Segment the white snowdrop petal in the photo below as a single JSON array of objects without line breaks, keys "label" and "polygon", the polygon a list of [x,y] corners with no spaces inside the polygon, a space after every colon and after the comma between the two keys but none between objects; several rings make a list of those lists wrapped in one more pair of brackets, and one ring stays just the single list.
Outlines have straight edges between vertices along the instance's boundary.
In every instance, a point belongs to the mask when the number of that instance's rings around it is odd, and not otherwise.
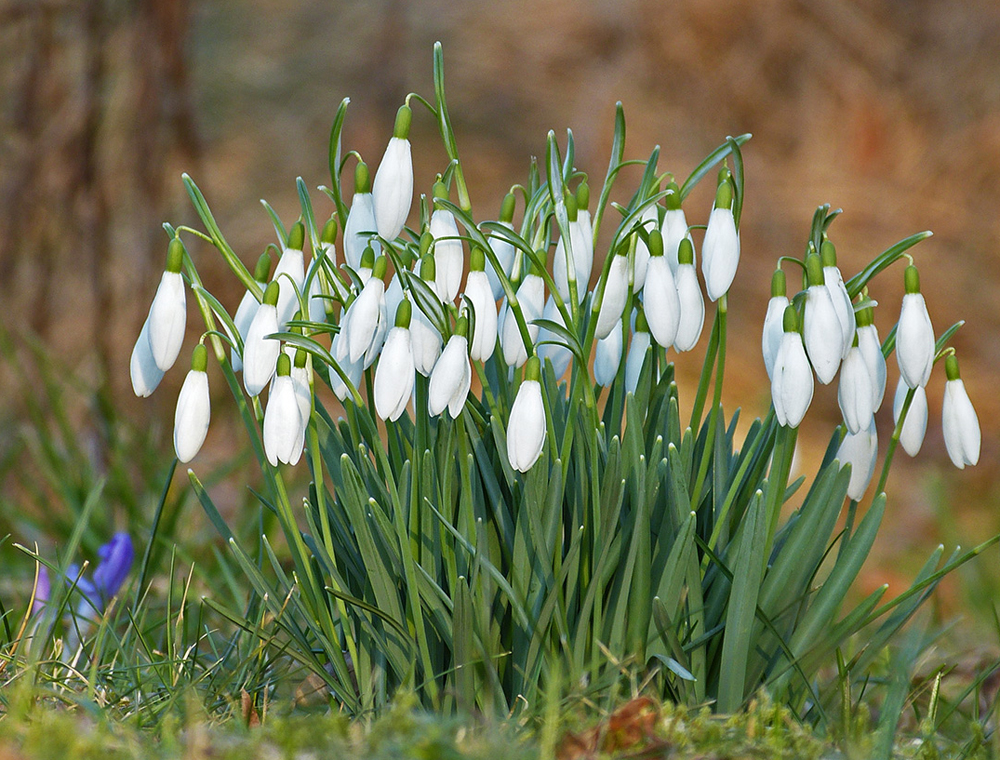
[{"label": "white snowdrop petal", "polygon": [[210,422],[210,393],[207,373],[203,371],[190,370],[187,375],[180,391],[175,412],[174,445],[177,458],[182,464],[191,461],[201,448],[207,435]]}]

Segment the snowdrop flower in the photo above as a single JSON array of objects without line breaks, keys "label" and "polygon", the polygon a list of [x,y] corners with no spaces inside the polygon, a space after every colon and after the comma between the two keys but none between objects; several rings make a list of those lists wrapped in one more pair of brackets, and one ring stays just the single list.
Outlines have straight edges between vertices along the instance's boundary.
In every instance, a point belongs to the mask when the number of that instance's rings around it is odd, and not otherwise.
[{"label": "snowdrop flower", "polygon": [[599,313],[597,319],[595,335],[600,340],[606,338],[611,332],[616,324],[620,322],[629,293],[628,274],[628,257],[622,247],[612,258],[608,271]]},{"label": "snowdrop flower", "polygon": [[709,218],[703,244],[703,258],[702,265],[707,294],[711,300],[715,301],[727,292],[733,281],[738,266],[740,251],[740,241],[734,218],[732,188],[730,183],[728,170],[724,168],[720,173],[715,203]]},{"label": "snowdrop flower", "polygon": [[292,362],[290,374],[303,427],[307,427],[311,417],[312,407],[312,392],[310,386],[310,374],[308,364],[308,355],[304,349],[287,346],[285,350]]},{"label": "snowdrop flower", "polygon": [[279,293],[279,287],[277,281],[272,281],[265,290],[263,302],[259,306],[248,330],[243,356],[244,366],[243,371],[245,388],[249,396],[256,397],[271,380],[281,348],[278,340],[265,337],[279,331],[276,306]]},{"label": "snowdrop flower", "polygon": [[149,320],[147,316],[133,349],[130,360],[130,373],[133,389],[136,396],[143,398],[150,396],[163,378],[164,373],[155,363],[149,343]]},{"label": "snowdrop flower", "polygon": [[313,260],[306,278],[307,282],[307,299],[310,321],[317,322],[327,322],[327,306],[329,302],[326,297],[328,289],[325,285],[327,281],[327,275],[322,262],[325,256],[331,267],[336,267],[336,250],[335,243],[337,228],[336,218],[332,215],[325,225],[321,234],[319,253]]},{"label": "snowdrop flower", "polygon": [[372,277],[373,269],[376,259],[373,247],[369,244],[365,248],[362,254],[361,260],[356,272],[360,281],[360,287],[364,287]]},{"label": "snowdrop flower", "polygon": [[376,411],[380,419],[394,421],[400,417],[405,409],[413,389],[415,370],[409,330],[412,306],[409,301],[405,300],[398,307],[395,317],[394,326],[389,332],[376,371],[374,381],[374,398]]},{"label": "snowdrop flower", "polygon": [[650,347],[650,336],[647,323],[644,314],[640,308],[636,313],[635,326],[626,361],[626,371],[625,378],[627,393],[635,393],[642,368]]},{"label": "snowdrop flower", "polygon": [[546,419],[540,384],[540,366],[538,358],[534,356],[527,361],[524,380],[519,388],[510,412],[507,431],[507,447],[508,459],[512,468],[521,472],[527,472],[535,463],[541,454],[546,434]]},{"label": "snowdrop flower", "polygon": [[[536,344],[536,354],[542,364],[547,360],[551,362],[553,368],[554,376],[558,379],[564,375],[572,360],[572,352],[565,344],[565,340],[553,331],[541,326],[538,332]],[[565,328],[565,322],[553,296],[549,295],[541,317]]]},{"label": "snowdrop flower", "polygon": [[[650,255],[649,247],[640,235],[637,239],[634,257],[633,284],[633,291],[639,293],[643,288],[646,278],[646,273]],[[649,232],[654,230],[659,231],[659,218],[656,204],[652,204],[645,209],[641,215],[639,223]]]},{"label": "snowdrop flower", "polygon": [[[252,291],[246,290],[239,304],[234,317],[234,323],[239,333],[241,340],[245,343],[250,325],[258,308],[259,303]],[[270,271],[271,261],[269,254],[265,251],[258,260],[254,272],[254,279],[262,291],[266,289],[268,277]],[[241,371],[243,366],[242,357],[233,346],[231,350],[231,364],[234,372]]]},{"label": "snowdrop flower", "polygon": [[[514,245],[502,236],[491,234],[489,240],[491,248],[505,276],[511,278],[515,255]],[[505,227],[513,231],[512,223],[516,200],[513,193],[507,193],[502,202],[499,223]],[[492,263],[485,270],[493,296],[494,303],[504,295],[502,284],[495,268]]]},{"label": "snowdrop flower", "polygon": [[186,322],[186,299],[183,279],[180,273],[183,262],[184,246],[180,239],[175,237],[170,242],[168,249],[167,264],[149,311],[148,320],[148,337],[151,354],[156,366],[164,373],[171,368],[180,351],[185,332]]},{"label": "snowdrop flower", "polygon": [[388,286],[385,291],[384,301],[387,314],[395,314],[400,302],[406,297],[402,286],[402,282],[399,272],[395,272],[392,277]]},{"label": "snowdrop flower", "polygon": [[210,421],[210,398],[207,371],[207,350],[203,344],[199,344],[194,349],[191,368],[185,379],[180,391],[175,412],[174,446],[177,459],[182,463],[187,463],[197,455],[207,435]]},{"label": "snowdrop flower", "polygon": [[590,192],[588,183],[585,178],[578,186],[576,192],[577,222],[578,231],[583,242],[583,252],[587,256],[586,273],[583,283],[583,290],[586,291],[589,286],[589,280],[592,268],[594,249],[592,218],[589,209]]},{"label": "snowdrop flower", "polygon": [[[351,385],[356,389],[361,381],[364,365],[364,361],[366,357],[350,363],[346,346],[347,341],[345,336],[343,320],[341,326],[341,331],[334,336],[331,346],[331,351],[337,363],[345,374]],[[350,390],[348,386],[334,369],[330,374],[332,389],[339,400],[344,401],[348,395]]]},{"label": "snowdrop flower", "polygon": [[469,360],[467,335],[468,327],[468,319],[464,316],[458,320],[455,332],[449,339],[430,376],[428,391],[428,411],[431,416],[437,416],[447,407],[451,418],[455,419],[461,413],[470,389],[472,372]]},{"label": "snowdrop flower", "polygon": [[945,362],[947,380],[944,391],[942,415],[944,439],[949,456],[957,468],[964,469],[965,465],[976,465],[979,459],[981,444],[981,431],[977,415],[965,389],[964,383],[960,377],[957,358],[953,355],[949,355]]},{"label": "snowdrop flower", "polygon": [[902,377],[908,387],[925,386],[929,379],[935,354],[935,338],[933,329],[923,296],[920,292],[918,269],[911,264],[905,270],[905,289],[896,336],[896,350],[897,360]]},{"label": "snowdrop flower", "polygon": [[497,336],[497,314],[495,300],[486,269],[484,251],[478,247],[473,247],[470,258],[470,270],[467,279],[464,297],[471,306],[474,318],[472,334],[470,356],[475,361],[486,362],[494,352]]},{"label": "snowdrop flower", "polygon": [[[544,304],[544,285],[538,265],[533,265],[531,270],[521,283],[515,293],[528,329],[528,336],[532,345],[538,340],[539,326],[532,323],[542,316]],[[521,366],[527,361],[529,348],[524,345],[522,336],[518,327],[514,310],[508,306],[505,312],[500,339],[505,363],[509,366]],[[545,258],[544,251],[538,251],[537,256],[543,263]]]},{"label": "snowdrop flower", "polygon": [[842,356],[845,357],[852,346],[856,327],[856,321],[853,303],[847,290],[841,273],[837,264],[836,251],[833,243],[828,240],[823,240],[821,247],[821,261],[823,265],[823,271],[824,283],[830,293],[841,328],[844,341]]},{"label": "snowdrop flower", "polygon": [[856,341],[843,361],[838,392],[838,402],[849,433],[856,434],[867,428],[874,413],[872,379],[867,363]]},{"label": "snowdrop flower", "polygon": [[380,256],[373,269],[373,275],[364,286],[358,296],[351,304],[345,317],[346,322],[348,358],[352,362],[358,361],[370,349],[378,329],[384,302],[385,289],[383,279],[387,266],[385,256]]},{"label": "snowdrop flower", "polygon": [[662,239],[659,232],[655,230],[649,235],[650,257],[643,296],[643,306],[650,333],[657,344],[665,348],[670,347],[676,340],[681,317],[679,296],[676,283],[670,269],[669,263],[663,254]]},{"label": "snowdrop flower", "polygon": [[[680,352],[686,352],[694,348],[698,341],[704,324],[705,310],[704,301],[698,281],[696,269],[694,265],[694,250],[689,236],[681,239],[679,246],[679,262],[676,270],[675,281],[679,303],[680,315],[677,332],[674,342],[674,348]],[[664,252],[664,257],[670,264],[670,259]]]},{"label": "snowdrop flower", "polygon": [[834,304],[829,291],[824,282],[820,257],[811,251],[806,257],[807,276],[809,285],[807,289],[803,328],[806,351],[818,378],[822,384],[828,384],[837,373],[843,354],[843,334]]},{"label": "snowdrop flower", "polygon": [[[436,208],[431,215],[429,229],[434,241],[434,255],[437,267],[435,280],[437,291],[443,302],[453,302],[459,291],[464,271],[464,252],[456,221],[451,211],[443,208]],[[433,194],[435,199],[447,197],[447,190],[443,182],[439,180],[434,185]]]},{"label": "snowdrop flower", "polygon": [[877,411],[880,407],[883,399],[886,385],[886,364],[876,326],[874,325],[873,308],[869,306],[857,313],[857,336],[858,344],[872,380],[873,402],[873,410]]},{"label": "snowdrop flower", "polygon": [[[675,182],[670,182],[666,189],[671,192],[665,198],[666,211],[665,211],[661,228],[664,252],[672,271],[676,275],[679,259],[679,249],[681,241],[686,239],[690,242],[691,238],[685,214],[681,206],[679,189]],[[695,265],[694,251],[692,242],[692,258],[691,263]]]},{"label": "snowdrop flower", "polygon": [[359,268],[362,254],[369,243],[380,253],[382,244],[373,237],[376,232],[375,206],[370,187],[369,170],[364,162],[360,160],[355,170],[355,186],[352,204],[345,223],[343,244],[346,263],[355,271]]},{"label": "snowdrop flower", "polygon": [[[926,431],[928,415],[928,407],[925,389],[922,385],[913,389],[913,397],[905,417],[901,431],[899,441],[908,455],[913,458],[919,453]],[[907,394],[910,389],[901,376],[895,393],[893,405],[893,416],[894,424],[898,424]]]},{"label": "snowdrop flower", "polygon": [[390,140],[376,173],[372,191],[376,224],[378,233],[384,240],[393,240],[399,235],[409,214],[413,193],[413,171],[410,144],[408,138],[412,116],[410,108],[405,104],[397,112],[393,136]]},{"label": "snowdrop flower", "polygon": [[606,387],[613,382],[620,366],[623,349],[623,333],[622,322],[620,318],[608,335],[597,342],[594,363],[594,373],[595,381],[600,385]]},{"label": "snowdrop flower", "polygon": [[[430,375],[441,353],[443,342],[441,334],[422,310],[418,303],[414,303],[409,329],[411,340],[411,346],[416,371],[426,377]],[[429,287],[431,292],[435,292],[436,274],[436,261],[433,255],[425,255],[420,262],[420,277]],[[406,295],[411,301],[414,296]]]},{"label": "snowdrop flower", "polygon": [[878,440],[874,417],[869,422],[867,427],[855,434],[848,432],[841,443],[837,454],[837,458],[843,466],[850,463],[852,469],[847,491],[848,497],[854,501],[860,501],[868,487],[874,472],[878,450]]},{"label": "snowdrop flower", "polygon": [[300,412],[291,375],[291,363],[287,354],[283,353],[277,359],[277,377],[269,395],[263,422],[263,443],[266,456],[272,466],[277,466],[278,462],[295,465],[300,458],[304,444],[305,427]]},{"label": "snowdrop flower", "polygon": [[298,220],[289,231],[287,244],[276,267],[273,280],[279,284],[279,296],[277,306],[278,323],[281,330],[287,328],[287,323],[299,308],[299,304],[297,291],[301,292],[305,278],[303,249],[305,232],[304,225]]},{"label": "snowdrop flower", "polygon": [[775,361],[772,382],[772,401],[779,424],[790,427],[797,427],[801,422],[812,400],[814,387],[813,379],[799,330],[798,316],[793,306],[787,306],[783,316],[783,336]]},{"label": "snowdrop flower", "polygon": [[578,208],[575,196],[570,195],[564,200],[569,220],[569,234],[571,253],[567,251],[565,237],[561,235],[556,245],[553,263],[553,278],[557,290],[564,301],[569,302],[569,286],[567,264],[567,258],[570,254],[574,265],[574,273],[578,304],[582,302],[588,290],[593,261],[593,252],[592,235],[579,220]]},{"label": "snowdrop flower", "polygon": [[762,352],[768,377],[773,380],[773,366],[783,337],[783,322],[784,310],[790,304],[786,295],[786,280],[783,271],[776,269],[772,277],[771,286],[771,297],[769,301],[765,317],[762,336]]}]

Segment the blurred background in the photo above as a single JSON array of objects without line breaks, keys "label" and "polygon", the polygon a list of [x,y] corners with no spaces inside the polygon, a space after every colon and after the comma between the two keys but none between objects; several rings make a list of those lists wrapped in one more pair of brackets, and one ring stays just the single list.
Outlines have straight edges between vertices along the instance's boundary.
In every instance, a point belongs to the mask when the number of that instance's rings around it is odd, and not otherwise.
[{"label": "blurred background", "polygon": [[[928,228],[936,235],[913,250],[936,330],[967,319],[953,341],[984,428],[982,462],[969,472],[955,472],[944,449],[939,416],[944,377],[938,368],[928,388],[931,412],[924,449],[913,463],[901,451],[889,484],[894,493],[866,585],[906,578],[936,543],[971,545],[1000,530],[997,512],[1000,415],[1000,312],[997,308],[1000,172],[1000,6],[993,0],[693,0],[683,3],[648,0],[406,2],[402,0],[0,0],[0,292],[6,361],[0,364],[0,457],[5,501],[0,530],[22,541],[44,539],[44,520],[27,527],[10,517],[26,493],[59,515],[68,496],[36,476],[40,449],[53,470],[113,472],[104,521],[118,525],[151,508],[138,481],[170,457],[173,407],[184,370],[175,368],[152,399],[135,400],[128,379],[128,358],[162,270],[167,240],[161,222],[197,224],[179,179],[185,170],[199,183],[230,243],[250,266],[274,235],[258,199],[266,198],[289,224],[299,215],[294,179],[328,185],[327,150],[330,124],[341,98],[350,97],[343,149],[358,149],[374,171],[406,93],[432,94],[432,42],[443,41],[449,103],[477,219],[495,218],[507,187],[525,179],[530,155],[544,155],[546,131],[575,132],[578,165],[599,186],[607,166],[616,100],[623,101],[628,128],[626,158],[644,158],[660,144],[660,168],[683,177],[729,134],[754,133],[744,150],[747,179],[740,269],[730,299],[732,326],[726,404],[754,416],[766,413],[769,390],[758,345],[771,272],[779,255],[801,255],[814,208],[824,202],[845,209],[830,231],[846,278],[900,238]],[[412,134],[417,192],[426,192],[447,162],[432,120],[417,106]],[[820,454],[838,417],[835,387],[820,387],[801,435],[803,460]],[[198,471],[228,460],[242,436],[222,419],[233,410],[215,374],[216,415]],[[241,289],[212,250],[193,242],[189,246],[210,291],[234,309]],[[897,317],[903,290],[900,264],[873,283],[877,324],[884,339]],[[973,582],[942,595],[978,594],[985,605],[1000,582],[995,551],[976,563]],[[690,224],[706,222],[714,189],[700,186],[685,205]],[[678,362],[680,376],[693,383],[705,345]],[[54,376],[71,378],[73,390],[30,395]],[[42,425],[58,427],[67,455],[37,435]],[[877,417],[883,450],[892,424],[888,401]],[[133,426],[133,438],[112,441],[111,418]],[[160,457],[128,464],[140,438]],[[640,174],[623,174],[618,200],[626,200]],[[316,192],[317,215],[324,219],[333,205]],[[890,362],[889,395],[898,376]],[[244,499],[237,483],[231,501]]]}]

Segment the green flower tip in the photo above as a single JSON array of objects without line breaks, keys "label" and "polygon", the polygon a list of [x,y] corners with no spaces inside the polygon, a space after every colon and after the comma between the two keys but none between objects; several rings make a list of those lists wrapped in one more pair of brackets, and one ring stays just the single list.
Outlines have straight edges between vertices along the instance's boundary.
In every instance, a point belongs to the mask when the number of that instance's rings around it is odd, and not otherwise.
[{"label": "green flower tip", "polygon": [[771,285],[771,297],[777,297],[786,296],[786,278],[784,272],[780,269],[776,269],[772,276]]},{"label": "green flower tip", "polygon": [[307,352],[301,348],[297,348],[295,353],[294,364],[295,367],[301,369],[306,366],[307,356]]},{"label": "green flower tip", "polygon": [[264,283],[268,281],[272,261],[270,255],[266,252],[264,252],[257,261],[254,271],[254,279],[259,283]]},{"label": "green flower tip", "polygon": [[785,308],[783,315],[783,332],[798,332],[799,328],[799,318],[794,306],[790,305]]},{"label": "green flower tip", "polygon": [[636,308],[636,315],[635,332],[643,332],[648,333],[649,331],[648,323],[644,315],[644,310],[638,306]]},{"label": "green flower tip", "polygon": [[175,237],[169,242],[166,266],[166,271],[173,273],[180,273],[182,268],[185,249],[183,244],[179,237]]},{"label": "green flower tip", "polygon": [[732,208],[732,203],[733,199],[732,194],[732,187],[728,181],[723,181],[718,185],[715,203],[715,208]]},{"label": "green flower tip", "polygon": [[694,251],[692,242],[689,237],[684,237],[680,242],[678,250],[678,260],[679,264],[684,264],[693,265],[694,259]]},{"label": "green flower tip", "polygon": [[583,180],[578,187],[576,193],[576,199],[578,210],[587,210],[589,206],[590,196],[589,186],[586,180]]},{"label": "green flower tip", "polygon": [[947,356],[945,363],[945,368],[947,380],[951,381],[960,379],[959,365],[957,357],[953,354]]},{"label": "green flower tip", "polygon": [[668,193],[665,198],[665,202],[667,210],[677,210],[681,208],[681,200],[679,188],[675,181],[671,181],[665,188]]},{"label": "green flower tip", "polygon": [[[287,328],[289,332],[300,335],[303,334],[303,328],[299,325],[293,325],[289,324]],[[303,317],[301,310],[296,310],[296,311],[292,318],[291,322],[301,321]]]},{"label": "green flower tip", "polygon": [[856,323],[858,328],[870,326],[874,323],[874,312],[873,307],[869,306],[859,310],[856,314]]},{"label": "green flower tip", "polygon": [[412,112],[408,105],[403,104],[397,112],[393,133],[393,137],[401,139],[408,139],[412,118]]},{"label": "green flower tip", "polygon": [[650,256],[663,256],[663,246],[662,235],[660,231],[655,228],[648,233],[648,247]]},{"label": "green flower tip", "polygon": [[540,359],[536,356],[532,356],[527,360],[525,372],[525,381],[540,381]]},{"label": "green flower tip", "polygon": [[571,194],[567,194],[565,201],[566,208],[568,217],[570,222],[575,222],[578,218],[578,207],[576,197]]},{"label": "green flower tip", "polygon": [[290,375],[291,361],[288,355],[283,350],[279,355],[277,361],[277,375],[280,377]]},{"label": "green flower tip", "polygon": [[287,248],[295,250],[302,250],[304,245],[305,235],[305,229],[302,221],[296,221],[292,226],[288,233]]},{"label": "green flower tip", "polygon": [[919,273],[917,269],[914,265],[909,265],[906,269],[904,275],[905,292],[908,294],[913,294],[920,293],[920,288]]},{"label": "green flower tip", "polygon": [[432,191],[432,195],[435,200],[439,198],[448,199],[448,191],[447,187],[442,180],[440,175],[439,175],[433,186]]},{"label": "green flower tip", "polygon": [[432,235],[430,233],[426,228],[421,235],[419,246],[419,258],[422,258],[429,252],[434,240]]},{"label": "green flower tip", "polygon": [[[535,251],[537,262],[533,262],[530,271],[531,274],[541,277],[546,264],[547,256],[546,250],[541,248]],[[585,283],[577,283],[578,287],[584,287]]]},{"label": "green flower tip", "polygon": [[717,184],[729,183],[728,182],[731,176],[731,173],[726,163],[723,163],[718,173],[717,178]]},{"label": "green flower tip", "polygon": [[823,267],[833,267],[837,266],[837,259],[835,245],[828,239],[824,238],[821,245],[820,252],[821,259]]},{"label": "green flower tip", "polygon": [[481,247],[473,245],[470,256],[470,271],[476,271],[480,272],[485,270],[485,252]]},{"label": "green flower tip", "polygon": [[436,261],[433,254],[425,254],[420,261],[420,278],[426,282],[433,282],[436,278]]},{"label": "green flower tip", "polygon": [[384,255],[380,255],[374,263],[372,271],[372,277],[381,280],[384,278],[387,270],[387,260]]},{"label": "green flower tip", "polygon": [[338,224],[335,216],[331,215],[327,222],[325,223],[321,235],[321,242],[328,245],[332,245],[335,242],[338,229]]},{"label": "green flower tip", "polygon": [[194,371],[205,372],[207,369],[207,348],[202,344],[200,343],[195,346],[192,356],[191,369]]},{"label": "green flower tip", "polygon": [[807,281],[809,286],[824,285],[824,278],[822,270],[822,263],[820,258],[813,249],[806,257],[805,264],[806,262]]},{"label": "green flower tip", "polygon": [[513,193],[509,192],[504,197],[501,207],[500,216],[500,221],[510,223],[513,219],[516,203],[516,199]]},{"label": "green flower tip", "polygon": [[276,306],[277,304],[279,293],[279,285],[277,281],[272,281],[265,290],[264,294],[263,303],[272,306]]},{"label": "green flower tip", "polygon": [[468,328],[469,322],[468,317],[463,314],[457,321],[454,333],[460,336],[467,337],[468,333]]},{"label": "green flower tip", "polygon": [[369,170],[365,161],[359,161],[355,169],[355,193],[371,193],[370,176]]},{"label": "green flower tip", "polygon": [[371,269],[373,268],[375,261],[375,254],[370,241],[366,246],[362,254],[360,262],[360,268]]},{"label": "green flower tip", "polygon": [[394,323],[396,327],[409,328],[412,314],[412,305],[410,301],[403,299],[397,308]]}]

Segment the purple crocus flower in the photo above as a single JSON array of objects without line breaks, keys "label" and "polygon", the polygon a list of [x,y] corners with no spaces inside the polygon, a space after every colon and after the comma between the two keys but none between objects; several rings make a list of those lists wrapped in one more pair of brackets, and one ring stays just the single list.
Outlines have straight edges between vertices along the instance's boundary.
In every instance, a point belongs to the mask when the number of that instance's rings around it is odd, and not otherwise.
[{"label": "purple crocus flower", "polygon": [[[76,590],[80,593],[82,598],[77,606],[77,615],[81,617],[92,617],[102,612],[111,598],[117,594],[130,572],[134,557],[133,547],[129,534],[120,531],[112,537],[111,541],[101,546],[97,552],[100,560],[91,578],[80,576],[80,566],[75,564],[67,569],[65,576],[69,583],[76,583]],[[50,593],[50,580],[47,570],[43,565],[39,572],[38,586],[33,612],[37,612],[48,601]]]}]

